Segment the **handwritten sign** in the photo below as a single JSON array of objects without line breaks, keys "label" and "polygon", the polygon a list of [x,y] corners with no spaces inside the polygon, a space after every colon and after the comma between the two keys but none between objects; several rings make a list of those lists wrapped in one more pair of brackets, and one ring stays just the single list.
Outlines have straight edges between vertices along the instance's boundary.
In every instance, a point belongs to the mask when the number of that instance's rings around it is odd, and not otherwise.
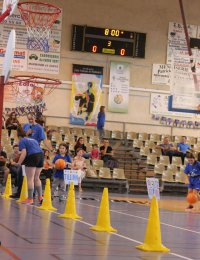
[{"label": "handwritten sign", "polygon": [[64,179],[66,184],[68,185],[72,182],[74,182],[74,185],[78,185],[79,179],[79,172],[76,170],[64,170]]},{"label": "handwritten sign", "polygon": [[149,199],[153,199],[151,198],[155,195],[157,200],[160,200],[160,195],[159,184],[159,180],[155,178],[146,178],[146,181],[148,193]]}]

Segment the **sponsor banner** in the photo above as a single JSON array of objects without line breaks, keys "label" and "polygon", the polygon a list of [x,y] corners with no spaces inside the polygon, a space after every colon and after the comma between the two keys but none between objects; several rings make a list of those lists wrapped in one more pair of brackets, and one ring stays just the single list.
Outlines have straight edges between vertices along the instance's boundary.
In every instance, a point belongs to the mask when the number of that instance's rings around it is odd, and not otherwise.
[{"label": "sponsor banner", "polygon": [[46,53],[37,51],[33,51],[29,50],[28,53],[28,62],[27,67],[28,71],[33,72],[44,73],[55,74],[59,74],[60,56],[60,54],[58,53]]},{"label": "sponsor banner", "polygon": [[[17,49],[16,49],[14,53],[14,58],[12,64],[12,70],[21,71],[27,71],[27,50]],[[5,55],[5,53],[6,49],[4,48],[0,48],[0,68],[2,68]]]},{"label": "sponsor banner", "polygon": [[[57,74],[59,73],[60,55],[59,53],[46,53],[35,51],[29,51],[20,49],[16,49],[14,53],[14,57],[12,65],[12,70],[21,71],[27,71],[41,73],[46,73]],[[6,49],[4,48],[0,48],[0,68],[2,68],[3,63]]]},{"label": "sponsor banner", "polygon": [[159,181],[157,178],[146,178],[146,182],[147,186],[148,194],[149,199],[152,199],[153,196],[155,196],[157,200],[160,200],[160,196]]},{"label": "sponsor banner", "polygon": [[72,84],[72,88],[70,106],[70,124],[77,125],[91,125],[95,126],[97,121],[98,112],[102,102],[102,87],[103,71],[103,67],[92,66],[86,65],[82,65],[74,64],[73,67]]},{"label": "sponsor banner", "polygon": [[170,83],[170,77],[171,69],[171,65],[165,64],[153,64],[152,73],[152,84],[165,85],[169,85]]},{"label": "sponsor banner", "polygon": [[112,60],[110,68],[110,85],[109,92],[108,107],[108,111],[113,112],[124,113],[128,113],[129,94],[130,76],[130,63],[124,62],[113,62]]}]

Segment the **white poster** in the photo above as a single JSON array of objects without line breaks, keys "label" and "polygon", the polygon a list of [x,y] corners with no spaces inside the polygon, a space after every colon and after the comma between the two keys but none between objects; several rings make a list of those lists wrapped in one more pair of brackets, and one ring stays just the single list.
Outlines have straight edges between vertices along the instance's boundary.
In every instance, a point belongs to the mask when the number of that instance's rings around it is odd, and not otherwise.
[{"label": "white poster", "polygon": [[177,116],[188,117],[192,117],[192,114],[187,113],[177,112],[168,111],[168,99],[169,95],[168,94],[152,93],[151,92],[150,107],[150,113],[155,115],[170,116]]},{"label": "white poster", "polygon": [[79,171],[75,170],[64,170],[64,178],[66,185],[70,185],[71,182],[75,183],[74,184],[74,185],[78,185],[79,178],[80,174]]},{"label": "white poster", "polygon": [[[188,66],[190,62],[188,51],[183,24],[175,22],[170,22],[169,25],[168,38],[167,57],[167,64],[171,64],[174,63],[175,65],[184,66]],[[190,37],[197,38],[198,25],[187,25],[188,33]]]},{"label": "white poster", "polygon": [[165,64],[153,64],[152,73],[152,84],[165,85],[169,85],[170,83],[170,77],[171,69],[171,65]]},{"label": "white poster", "polygon": [[156,196],[156,199],[159,200],[160,200],[160,196],[159,181],[157,178],[146,178],[146,182],[147,186],[148,194],[149,199],[152,199],[153,196]]},{"label": "white poster", "polygon": [[113,112],[124,113],[128,113],[129,94],[130,76],[130,63],[124,62],[113,62],[112,60],[110,68],[110,85],[109,92],[108,107],[108,111]]}]

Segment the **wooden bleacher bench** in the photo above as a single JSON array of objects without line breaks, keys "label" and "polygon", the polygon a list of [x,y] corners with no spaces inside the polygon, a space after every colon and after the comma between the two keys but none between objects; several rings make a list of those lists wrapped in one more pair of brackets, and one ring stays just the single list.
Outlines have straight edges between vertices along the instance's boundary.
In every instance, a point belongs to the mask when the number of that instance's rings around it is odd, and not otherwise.
[{"label": "wooden bleacher bench", "polygon": [[96,190],[101,189],[105,187],[108,187],[110,191],[114,192],[116,191],[120,193],[127,192],[128,190],[128,180],[124,179],[123,180],[117,179],[112,179],[94,178],[87,178],[87,177],[82,180],[82,187],[85,188],[91,188]]}]

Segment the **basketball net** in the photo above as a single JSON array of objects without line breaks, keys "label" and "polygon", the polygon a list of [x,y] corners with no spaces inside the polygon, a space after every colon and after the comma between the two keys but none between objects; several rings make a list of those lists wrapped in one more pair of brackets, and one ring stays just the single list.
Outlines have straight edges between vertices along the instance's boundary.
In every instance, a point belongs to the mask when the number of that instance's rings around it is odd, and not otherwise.
[{"label": "basketball net", "polygon": [[18,4],[18,8],[21,14],[21,16],[24,21],[27,28],[28,37],[27,46],[28,49],[39,50],[46,52],[50,51],[49,50],[49,46],[48,42],[50,35],[50,31],[54,23],[59,16],[61,12],[61,9],[53,5],[45,3],[35,2],[23,2]]},{"label": "basketball net", "polygon": [[45,97],[45,96],[50,94],[55,90],[53,89],[57,88],[61,83],[62,82],[56,79],[52,79],[43,77],[33,76],[15,76],[11,78],[7,84],[9,88],[9,85],[12,89],[12,91],[15,96],[15,100],[17,104],[30,105],[39,105],[44,103]]}]

